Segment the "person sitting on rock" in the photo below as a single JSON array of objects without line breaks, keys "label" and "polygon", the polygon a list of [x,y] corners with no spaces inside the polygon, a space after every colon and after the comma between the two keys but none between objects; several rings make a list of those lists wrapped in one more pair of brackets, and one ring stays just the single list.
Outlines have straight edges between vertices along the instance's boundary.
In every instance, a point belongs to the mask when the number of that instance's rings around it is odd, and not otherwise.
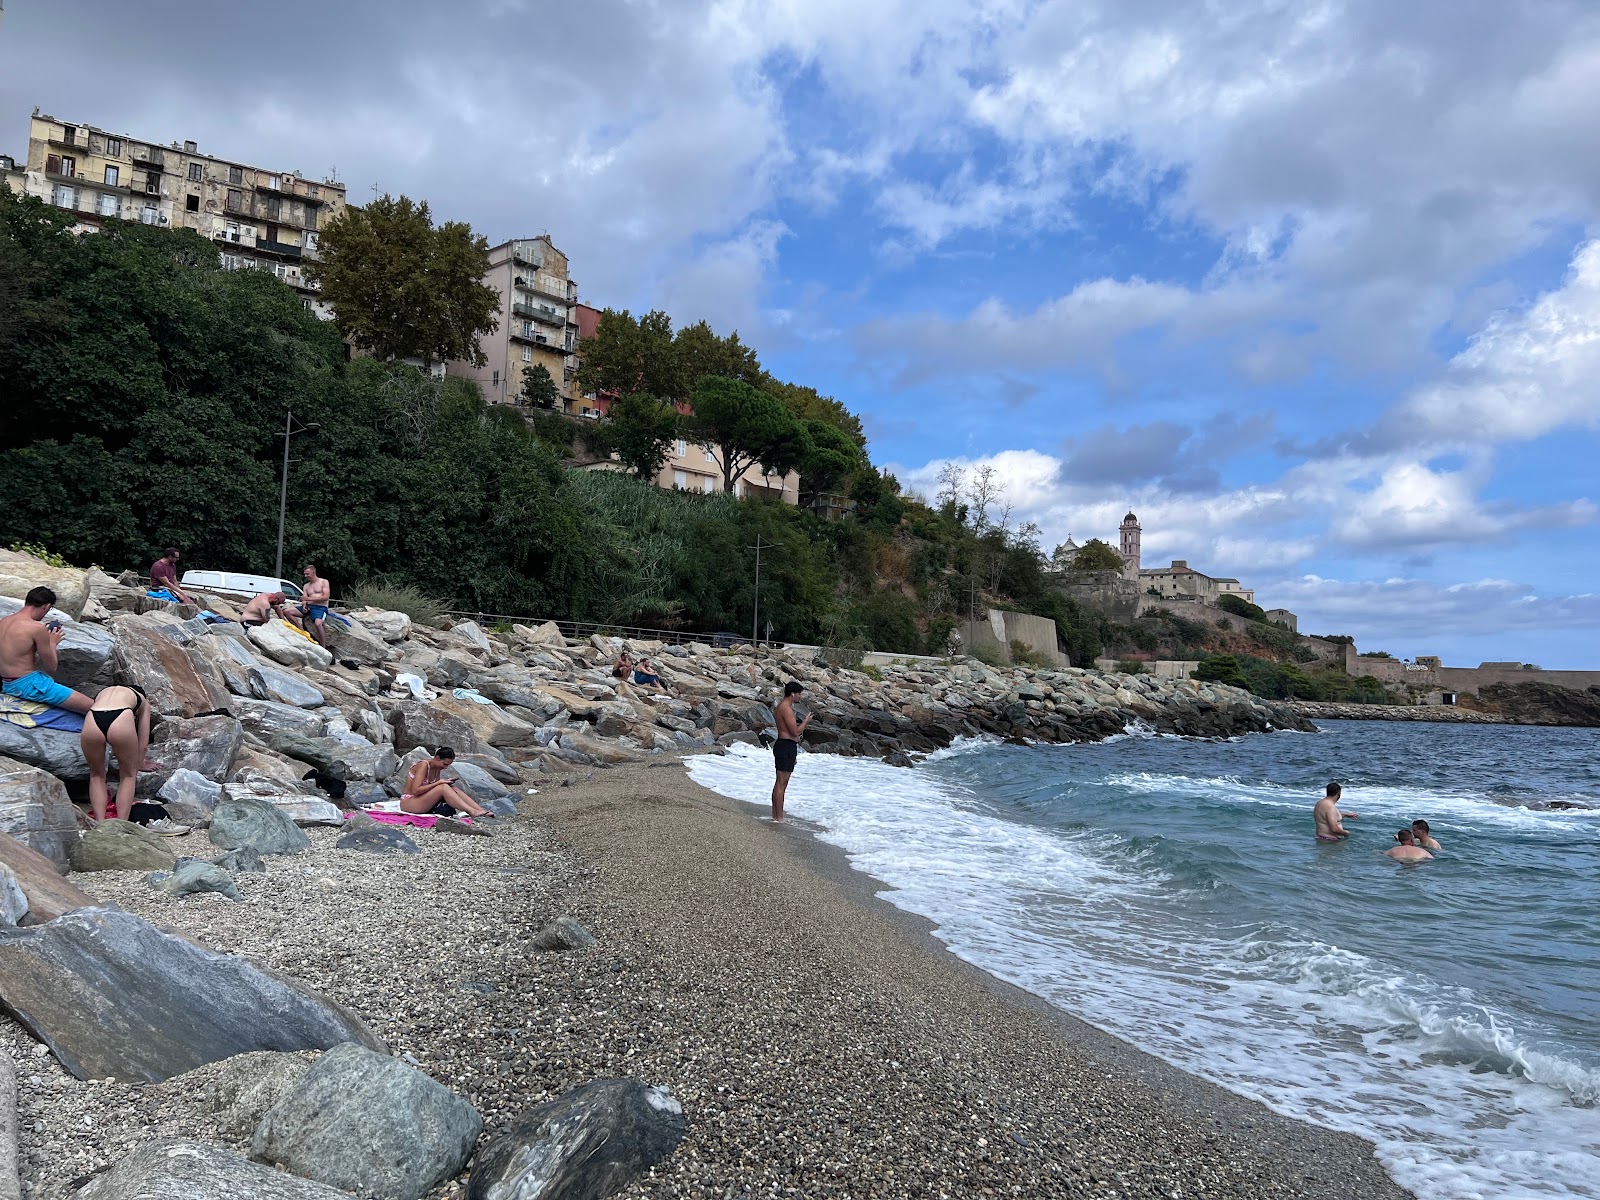
[{"label": "person sitting on rock", "polygon": [[115,813],[126,820],[135,802],[137,775],[144,767],[150,736],[150,707],[142,687],[114,685],[102,689],[95,698],[80,733],[80,744],[90,772],[89,787],[91,816],[97,821],[107,818],[108,790],[106,753],[108,746],[116,759],[119,777]]},{"label": "person sitting on rock", "polygon": [[626,649],[620,652],[613,665],[612,672],[613,677],[626,681],[634,670],[634,663]]},{"label": "person sitting on rock", "polygon": [[658,674],[648,658],[640,660],[634,672],[633,681],[638,685],[656,688],[666,694],[668,689]]},{"label": "person sitting on rock", "polygon": [[180,554],[178,549],[169,547],[163,550],[162,556],[151,566],[149,574],[149,585],[151,594],[166,593],[170,598],[183,603],[191,603],[190,599],[179,587],[176,567]]},{"label": "person sitting on rock", "polygon": [[286,597],[282,591],[258,594],[246,605],[241,614],[241,623],[248,627],[258,627],[266,625],[274,613],[282,619],[289,619],[285,611]]},{"label": "person sitting on rock", "polygon": [[308,563],[303,570],[304,585],[297,615],[290,615],[288,619],[314,638],[317,643],[326,647],[325,623],[328,615],[331,596],[331,585],[327,579],[319,576],[315,564]]},{"label": "person sitting on rock", "polygon": [[449,746],[440,746],[430,758],[421,760],[410,769],[400,803],[401,811],[418,815],[453,816],[458,813],[473,817],[488,817],[494,815],[458,787],[442,780],[441,773],[452,765],[456,752]]},{"label": "person sitting on rock", "polygon": [[45,625],[44,619],[58,597],[49,587],[40,586],[29,590],[18,612],[0,619],[0,692],[18,699],[38,702],[79,713],[87,713],[93,703],[89,697],[55,681],[50,673],[58,669],[58,647],[65,636],[65,628],[57,620]]}]

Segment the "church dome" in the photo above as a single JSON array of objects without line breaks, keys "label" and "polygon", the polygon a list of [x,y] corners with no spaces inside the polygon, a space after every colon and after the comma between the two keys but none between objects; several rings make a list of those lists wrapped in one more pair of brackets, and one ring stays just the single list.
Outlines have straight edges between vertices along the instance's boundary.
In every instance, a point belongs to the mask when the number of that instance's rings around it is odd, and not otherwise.
[{"label": "church dome", "polygon": [[1126,514],[1123,520],[1122,524],[1127,525],[1138,523],[1136,515],[1131,511]]}]

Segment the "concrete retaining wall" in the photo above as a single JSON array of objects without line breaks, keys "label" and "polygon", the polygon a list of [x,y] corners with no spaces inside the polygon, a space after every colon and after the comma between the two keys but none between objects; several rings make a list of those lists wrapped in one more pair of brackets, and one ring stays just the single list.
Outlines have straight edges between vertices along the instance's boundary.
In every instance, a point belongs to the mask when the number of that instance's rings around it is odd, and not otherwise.
[{"label": "concrete retaining wall", "polygon": [[991,609],[985,619],[963,623],[960,630],[963,641],[963,652],[980,657],[991,657],[1002,663],[1011,664],[1011,642],[1018,641],[1043,658],[1046,663],[1056,666],[1068,665],[1066,657],[1058,651],[1056,625],[1052,619],[1035,615]]}]

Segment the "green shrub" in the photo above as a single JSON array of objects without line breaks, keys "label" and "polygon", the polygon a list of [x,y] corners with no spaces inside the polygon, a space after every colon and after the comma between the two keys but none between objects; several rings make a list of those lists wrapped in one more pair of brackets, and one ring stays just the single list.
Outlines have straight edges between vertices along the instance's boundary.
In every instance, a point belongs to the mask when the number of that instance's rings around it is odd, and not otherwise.
[{"label": "green shrub", "polygon": [[349,591],[349,601],[354,606],[401,612],[418,624],[436,628],[444,622],[450,601],[429,598],[417,587],[407,584],[394,584],[381,580],[368,580],[357,585]]},{"label": "green shrub", "polygon": [[1009,645],[1010,654],[1012,665],[1028,667],[1042,667],[1055,665],[1042,654],[1034,650],[1025,643],[1014,638]]},{"label": "green shrub", "polygon": [[1224,594],[1216,601],[1216,607],[1250,620],[1263,622],[1267,620],[1265,610],[1235,594]]},{"label": "green shrub", "polygon": [[71,565],[65,558],[52,552],[40,545],[23,542],[13,542],[8,548],[13,552],[28,554],[42,560],[48,565],[58,568],[67,568]]},{"label": "green shrub", "polygon": [[1147,673],[1148,669],[1146,663],[1141,660],[1124,660],[1119,661],[1116,672],[1131,675],[1138,675]]},{"label": "green shrub", "polygon": [[1236,656],[1227,654],[1209,655],[1200,662],[1191,677],[1203,681],[1216,682],[1245,689],[1249,689],[1249,684],[1242,672],[1240,662]]}]

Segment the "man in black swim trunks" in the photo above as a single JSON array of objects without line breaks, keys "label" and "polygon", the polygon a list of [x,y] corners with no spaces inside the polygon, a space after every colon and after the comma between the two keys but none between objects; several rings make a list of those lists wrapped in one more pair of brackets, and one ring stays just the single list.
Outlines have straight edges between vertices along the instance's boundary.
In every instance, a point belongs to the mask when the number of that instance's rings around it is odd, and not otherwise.
[{"label": "man in black swim trunks", "polygon": [[797,680],[785,684],[783,697],[774,710],[778,738],[773,747],[776,776],[771,796],[772,818],[776,823],[784,821],[784,800],[789,779],[796,765],[799,742],[810,719],[810,713],[797,720],[794,709],[794,699],[802,693],[804,687]]}]

